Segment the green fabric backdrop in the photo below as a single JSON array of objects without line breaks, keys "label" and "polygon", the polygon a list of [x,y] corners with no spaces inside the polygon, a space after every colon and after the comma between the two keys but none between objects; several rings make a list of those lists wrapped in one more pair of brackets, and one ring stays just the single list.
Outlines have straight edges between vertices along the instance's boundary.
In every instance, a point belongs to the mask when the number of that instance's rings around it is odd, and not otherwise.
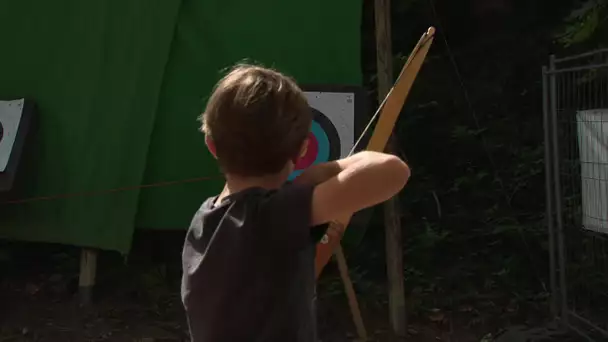
[{"label": "green fabric backdrop", "polygon": [[[345,0],[312,0],[301,3],[281,0],[259,1],[184,1],[182,7],[161,96],[148,157],[145,179],[145,183],[193,178],[218,174],[217,166],[206,149],[203,136],[198,130],[197,117],[204,107],[204,101],[222,74],[222,70],[246,58],[288,73],[302,83],[361,84],[360,43],[361,1]],[[202,182],[142,190],[137,222],[138,227],[161,229],[183,229],[188,226],[194,212],[206,197],[220,191],[222,183],[215,181]]]},{"label": "green fabric backdrop", "polygon": [[[31,0],[5,0],[0,2],[0,41],[2,45],[0,56],[0,97],[5,99],[23,97],[34,99],[40,106],[40,140],[34,148],[36,163],[27,173],[28,187],[18,197],[27,197],[109,189],[140,184],[145,166],[160,91],[179,9],[179,2],[172,0],[61,0],[53,1]],[[128,191],[108,195],[84,197],[0,206],[0,236],[20,240],[53,242],[110,249],[125,252],[129,250],[139,197],[139,191]]]},{"label": "green fabric backdrop", "polygon": [[[41,108],[40,138],[34,153],[36,165],[27,171],[28,183],[22,197],[102,190],[119,187],[218,175],[215,163],[206,150],[196,120],[213,85],[222,75],[222,69],[246,58],[286,71],[303,83],[361,84],[360,39],[361,0],[313,0],[299,4],[282,0],[238,1],[101,0],[77,1],[5,0],[0,3],[0,40],[4,46],[0,59],[0,98],[7,99],[26,96],[37,101]],[[186,229],[193,214],[204,198],[217,192],[222,184],[218,180],[126,191],[105,195],[0,206],[0,236],[13,239],[62,243],[128,252],[134,227],[158,229]]]}]

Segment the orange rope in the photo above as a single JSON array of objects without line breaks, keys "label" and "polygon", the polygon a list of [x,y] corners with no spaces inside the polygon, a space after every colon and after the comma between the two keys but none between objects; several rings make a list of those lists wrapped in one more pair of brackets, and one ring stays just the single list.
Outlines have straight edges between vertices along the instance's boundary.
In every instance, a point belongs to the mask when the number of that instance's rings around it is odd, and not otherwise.
[{"label": "orange rope", "polygon": [[220,175],[215,176],[202,177],[173,181],[160,182],[133,186],[114,188],[105,190],[60,194],[27,198],[0,202],[0,205],[21,204],[42,201],[65,199],[79,197],[87,197],[103,195],[121,192],[150,188],[162,187],[180,184],[191,183],[210,180],[220,180],[225,178]]}]

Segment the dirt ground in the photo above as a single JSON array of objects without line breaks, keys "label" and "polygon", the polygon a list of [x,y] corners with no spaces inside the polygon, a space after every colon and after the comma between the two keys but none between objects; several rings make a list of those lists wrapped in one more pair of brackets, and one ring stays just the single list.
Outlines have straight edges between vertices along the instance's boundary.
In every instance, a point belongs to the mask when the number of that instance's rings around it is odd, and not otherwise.
[{"label": "dirt ground", "polygon": [[[25,247],[0,244],[0,342],[31,342],[35,341],[64,342],[99,341],[124,342],[175,342],[188,340],[187,327],[179,296],[179,263],[173,256],[177,255],[174,250],[168,252],[172,257],[166,258],[167,251],[160,253],[144,248],[130,255],[128,260],[110,253],[102,253],[99,260],[94,300],[91,306],[81,307],[78,298],[78,250],[65,247],[29,244]],[[503,329],[506,319],[473,314],[478,310],[474,305],[450,312],[438,310],[424,315],[415,314],[410,317],[408,341],[441,341],[458,342],[495,341],[489,337]],[[322,342],[352,341],[356,338],[345,296],[335,289],[341,288],[330,267],[319,287],[319,334]],[[388,341],[388,310],[384,304],[361,298],[361,305],[370,341]],[[504,342],[519,341],[510,339]]]},{"label": "dirt ground", "polygon": [[[187,328],[177,291],[164,293],[155,298],[132,291],[123,291],[115,290],[97,297],[94,304],[89,307],[80,307],[77,297],[59,275],[50,275],[48,282],[33,281],[4,283],[0,313],[0,342],[15,341],[99,341],[166,342],[187,341]],[[336,299],[333,303],[321,302],[319,310],[320,329],[321,341],[352,341],[355,337],[347,308]],[[410,326],[411,341],[478,341],[475,334],[459,332],[457,339],[449,329]],[[387,332],[386,313],[368,309],[364,313],[366,317],[366,324],[373,341],[388,341]]]}]

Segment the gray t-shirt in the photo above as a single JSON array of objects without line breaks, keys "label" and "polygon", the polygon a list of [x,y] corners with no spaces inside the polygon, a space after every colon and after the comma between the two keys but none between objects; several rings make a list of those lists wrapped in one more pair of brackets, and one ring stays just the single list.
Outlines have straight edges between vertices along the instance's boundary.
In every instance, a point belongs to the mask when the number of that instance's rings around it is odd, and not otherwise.
[{"label": "gray t-shirt", "polygon": [[311,228],[310,221],[313,186],[288,184],[280,189],[271,191],[258,188],[253,188],[228,196],[219,204],[215,196],[205,201],[194,217],[186,237],[182,257],[183,268],[182,289],[182,298],[187,314],[192,342],[282,341],[307,342],[316,341],[315,282],[314,268],[315,244],[325,231],[326,226]]}]

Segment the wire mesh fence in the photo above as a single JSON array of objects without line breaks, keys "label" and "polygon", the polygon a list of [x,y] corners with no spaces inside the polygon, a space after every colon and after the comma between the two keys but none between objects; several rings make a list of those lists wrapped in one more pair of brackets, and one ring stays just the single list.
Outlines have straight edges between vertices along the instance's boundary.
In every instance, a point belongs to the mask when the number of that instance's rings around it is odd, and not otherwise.
[{"label": "wire mesh fence", "polygon": [[593,341],[608,339],[608,48],[566,58],[551,57],[549,66],[543,68],[543,76],[547,210],[553,314],[566,326]]}]

